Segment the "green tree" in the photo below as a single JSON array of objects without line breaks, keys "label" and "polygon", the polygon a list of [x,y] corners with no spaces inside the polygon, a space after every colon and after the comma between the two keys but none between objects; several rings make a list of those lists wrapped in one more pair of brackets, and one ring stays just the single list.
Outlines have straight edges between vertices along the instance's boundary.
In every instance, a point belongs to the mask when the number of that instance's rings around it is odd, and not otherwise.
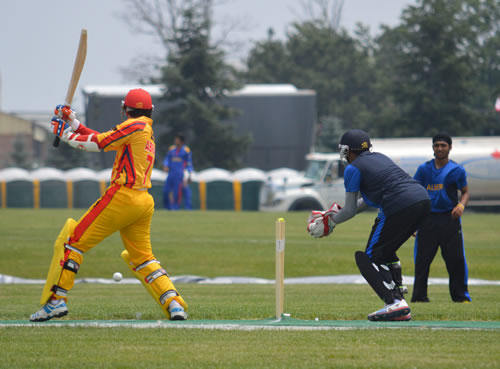
[{"label": "green tree", "polygon": [[269,83],[290,83],[290,78],[292,74],[292,70],[293,66],[291,62],[291,58],[288,52],[286,44],[279,40],[273,40],[274,30],[269,27],[267,40],[259,42],[252,48],[246,62],[248,71],[243,76],[248,82]]},{"label": "green tree", "polygon": [[337,151],[339,142],[344,130],[339,119],[335,117],[327,116],[322,118],[316,128],[321,131],[317,133],[317,139],[315,143],[315,151],[320,152],[326,152]]},{"label": "green tree", "polygon": [[25,147],[25,141],[23,135],[18,134],[14,139],[12,144],[13,148],[11,155],[11,161],[13,166],[26,169],[30,169],[30,162],[28,157],[29,155]]},{"label": "green tree", "polygon": [[312,89],[317,92],[318,123],[316,129],[315,150],[328,151],[337,151],[340,137],[347,128],[362,128],[372,133],[376,132],[373,123],[375,117],[379,115],[381,109],[379,101],[384,101],[376,94],[380,72],[376,71],[373,59],[374,39],[370,36],[369,29],[359,23],[353,35],[348,34],[346,30],[340,27],[340,23],[343,1],[335,0],[311,0],[304,3],[304,13],[308,19],[294,23],[285,41],[274,40],[272,29],[268,32],[267,40],[258,42],[250,52],[247,61],[246,81],[256,83],[291,83],[300,88]]},{"label": "green tree", "polygon": [[[317,109],[320,122],[335,122],[337,131],[353,127],[372,130],[372,118],[377,109],[378,97],[373,93],[377,75],[371,55],[371,43],[367,41],[366,29],[358,28],[359,32],[363,34],[363,39],[351,36],[343,29],[335,28],[328,22],[317,19],[293,24],[285,42],[277,41],[270,38],[257,44],[250,52],[247,62],[248,71],[245,76],[248,83],[291,83],[299,88],[316,90],[317,96]],[[324,146],[325,140],[319,137],[320,143]],[[327,131],[321,128],[318,133],[323,134]],[[336,148],[338,140],[332,145]]]},{"label": "green tree", "polygon": [[[166,51],[166,62],[158,68],[161,72],[161,76],[151,76],[151,82],[166,84],[166,91],[164,97],[166,108],[158,114],[155,120],[159,141],[157,145],[159,157],[164,154],[173,141],[175,134],[184,133],[193,152],[194,165],[197,170],[209,167],[218,167],[232,170],[241,167],[251,141],[248,136],[241,136],[236,133],[234,118],[238,112],[225,106],[224,101],[228,93],[240,87],[237,74],[233,68],[225,63],[225,53],[221,48],[213,45],[210,38],[212,27],[212,0],[178,0],[153,1],[127,0],[137,17],[131,19],[140,31],[147,33],[146,28],[160,40]],[[130,20],[129,12],[123,16]]]},{"label": "green tree", "polygon": [[410,6],[403,11],[401,24],[393,28],[387,28],[377,41],[378,47],[376,54],[377,66],[383,71],[389,82],[382,86],[380,95],[386,96],[387,109],[380,114],[377,120],[379,132],[383,135],[409,136],[430,135],[443,130],[455,135],[485,134],[491,132],[494,116],[493,103],[500,84],[498,49],[499,44],[500,0],[419,0],[416,6]]},{"label": "green tree", "polygon": [[167,64],[163,69],[162,81],[168,86],[165,98],[168,104],[166,109],[157,121],[168,126],[168,131],[160,136],[160,141],[163,145],[173,142],[173,138],[176,133],[183,132],[188,136],[191,147],[194,153],[194,162],[196,168],[219,167],[229,169],[236,169],[241,167],[243,158],[247,151],[250,140],[247,136],[238,137],[235,132],[235,127],[230,122],[237,112],[223,105],[223,101],[229,91],[235,90],[239,85],[235,79],[235,70],[224,62],[224,52],[209,44],[209,22],[206,18],[204,13],[195,8],[184,11],[183,25],[179,30],[178,35],[173,41],[176,46],[175,51],[169,54]]}]

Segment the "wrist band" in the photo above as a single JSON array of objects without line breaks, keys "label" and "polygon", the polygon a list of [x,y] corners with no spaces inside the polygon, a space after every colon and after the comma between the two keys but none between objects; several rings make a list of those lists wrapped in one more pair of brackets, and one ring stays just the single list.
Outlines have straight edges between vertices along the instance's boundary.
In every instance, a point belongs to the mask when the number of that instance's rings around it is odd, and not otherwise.
[{"label": "wrist band", "polygon": [[459,202],[457,205],[457,206],[461,206],[463,211],[465,209],[465,206],[462,204],[464,203]]}]

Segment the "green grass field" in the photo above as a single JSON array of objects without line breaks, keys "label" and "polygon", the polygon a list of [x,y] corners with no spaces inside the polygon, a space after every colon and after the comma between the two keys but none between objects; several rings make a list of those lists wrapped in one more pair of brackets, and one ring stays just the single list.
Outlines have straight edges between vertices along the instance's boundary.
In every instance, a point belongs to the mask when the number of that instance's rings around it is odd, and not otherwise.
[{"label": "green grass field", "polygon": [[[392,368],[397,367],[440,368],[500,368],[499,340],[500,330],[365,329],[325,331],[233,331],[186,329],[78,328],[54,328],[2,327],[0,331],[0,368],[166,368],[334,368]],[[305,230],[306,213],[275,214],[220,212],[187,212],[169,213],[159,210],[153,218],[152,231],[153,250],[171,275],[274,277],[274,220],[281,215],[287,220],[286,277],[344,274],[358,274],[353,255],[356,250],[364,248],[375,214],[363,214],[337,228],[332,237],[314,241]],[[79,218],[84,212],[80,210],[29,210],[1,209],[0,214],[0,273],[29,278],[45,278],[52,254],[53,242],[67,217]],[[274,313],[274,287],[270,285],[206,285],[182,284],[177,286],[190,306],[190,319],[229,320],[271,318]],[[367,285],[287,285],[285,289],[285,310],[297,319],[344,320],[365,320],[368,313],[380,307],[381,303]],[[160,309],[140,285],[100,285],[78,284],[70,293],[68,320],[125,320],[134,319],[151,320],[163,319]],[[430,286],[431,304],[411,304],[414,320],[500,321],[500,286],[471,286],[472,304],[455,304],[450,301],[447,286]],[[500,280],[499,215],[466,213],[463,220],[470,278]],[[133,277],[119,256],[123,246],[118,235],[113,235],[87,254],[78,277],[111,277],[116,270],[128,277]],[[0,285],[0,320],[24,320],[37,309],[42,285]],[[399,252],[405,275],[413,275],[412,243],[408,241]],[[446,269],[439,254],[431,268],[431,277],[447,277]]]}]

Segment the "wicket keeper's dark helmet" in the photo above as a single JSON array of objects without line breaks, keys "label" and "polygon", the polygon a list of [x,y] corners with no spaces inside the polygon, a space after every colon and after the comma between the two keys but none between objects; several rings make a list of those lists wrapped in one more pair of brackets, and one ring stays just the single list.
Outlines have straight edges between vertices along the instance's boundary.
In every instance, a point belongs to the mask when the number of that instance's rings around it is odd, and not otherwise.
[{"label": "wicket keeper's dark helmet", "polygon": [[349,150],[357,152],[361,152],[370,149],[372,145],[371,144],[370,139],[367,133],[359,129],[353,129],[346,132],[342,137],[340,141],[340,146],[344,146],[343,147],[347,146]]}]

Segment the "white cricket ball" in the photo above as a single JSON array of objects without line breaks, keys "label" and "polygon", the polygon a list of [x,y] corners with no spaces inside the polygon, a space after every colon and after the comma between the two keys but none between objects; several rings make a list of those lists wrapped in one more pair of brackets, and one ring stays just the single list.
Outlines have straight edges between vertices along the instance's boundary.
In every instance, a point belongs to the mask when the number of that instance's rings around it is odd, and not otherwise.
[{"label": "white cricket ball", "polygon": [[317,317],[316,316],[315,321],[319,321],[319,318]]},{"label": "white cricket ball", "polygon": [[119,282],[122,278],[122,274],[119,272],[115,272],[113,275],[113,279],[115,282]]}]

